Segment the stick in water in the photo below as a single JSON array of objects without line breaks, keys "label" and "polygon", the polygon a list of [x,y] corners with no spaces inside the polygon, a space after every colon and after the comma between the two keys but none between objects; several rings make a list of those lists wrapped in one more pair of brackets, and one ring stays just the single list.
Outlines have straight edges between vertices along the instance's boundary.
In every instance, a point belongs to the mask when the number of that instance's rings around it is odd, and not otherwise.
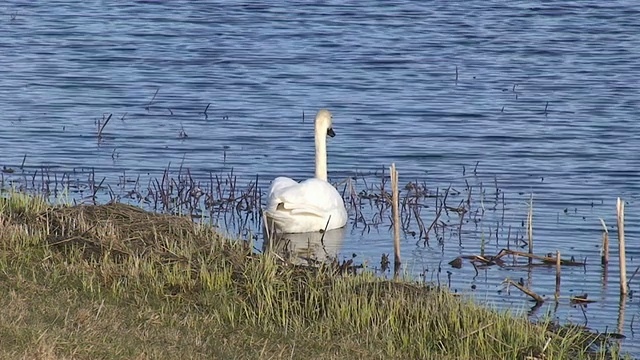
[{"label": "stick in water", "polygon": [[604,221],[601,217],[600,219],[603,229],[603,236],[602,253],[601,264],[606,267],[608,265],[609,259],[609,235],[608,230]]},{"label": "stick in water", "polygon": [[626,266],[625,242],[624,233],[624,203],[619,197],[617,200],[617,219],[618,229],[619,251],[620,273],[620,292],[622,296],[627,294]]},{"label": "stick in water", "polygon": [[560,293],[561,273],[561,262],[560,251],[557,251],[556,256],[556,280],[555,297],[555,301],[557,302],[559,298]]},{"label": "stick in water", "polygon": [[[527,222],[528,246],[529,244],[529,254],[533,255],[533,229],[532,225],[533,217],[533,194],[531,194],[528,213]],[[532,259],[533,258],[529,258],[529,265],[531,265]]]},{"label": "stick in water", "polygon": [[398,173],[396,170],[395,163],[392,163],[390,171],[391,175],[392,194],[392,211],[394,230],[394,249],[395,253],[394,270],[394,275],[397,276],[398,275],[401,263],[400,250],[400,226],[399,203],[398,177]]}]

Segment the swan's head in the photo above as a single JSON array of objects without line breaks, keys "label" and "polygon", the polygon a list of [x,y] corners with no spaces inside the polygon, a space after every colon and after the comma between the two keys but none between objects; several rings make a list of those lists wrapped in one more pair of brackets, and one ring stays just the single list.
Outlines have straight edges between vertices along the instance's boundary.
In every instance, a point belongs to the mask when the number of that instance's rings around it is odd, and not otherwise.
[{"label": "swan's head", "polygon": [[332,127],[332,115],[330,111],[326,109],[322,109],[318,111],[316,116],[315,123],[316,129],[322,132],[326,132],[327,136],[334,137],[335,133]]}]

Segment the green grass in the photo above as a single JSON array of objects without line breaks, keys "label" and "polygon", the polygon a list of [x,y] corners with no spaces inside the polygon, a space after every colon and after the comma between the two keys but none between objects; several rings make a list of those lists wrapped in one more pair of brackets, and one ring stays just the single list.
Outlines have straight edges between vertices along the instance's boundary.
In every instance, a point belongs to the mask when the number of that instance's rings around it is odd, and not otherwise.
[{"label": "green grass", "polygon": [[276,257],[254,254],[246,242],[226,239],[209,227],[195,224],[186,218],[149,213],[135,207],[119,204],[98,206],[54,207],[37,197],[11,193],[0,199],[0,303],[0,358],[49,359],[123,359],[258,358],[262,359],[351,358],[512,359],[618,358],[616,353],[605,354],[588,352],[587,347],[595,338],[571,327],[555,332],[549,324],[534,325],[525,319],[483,308],[443,291],[405,282],[385,281],[367,272],[357,275],[339,276],[332,267],[307,268],[284,263]]}]

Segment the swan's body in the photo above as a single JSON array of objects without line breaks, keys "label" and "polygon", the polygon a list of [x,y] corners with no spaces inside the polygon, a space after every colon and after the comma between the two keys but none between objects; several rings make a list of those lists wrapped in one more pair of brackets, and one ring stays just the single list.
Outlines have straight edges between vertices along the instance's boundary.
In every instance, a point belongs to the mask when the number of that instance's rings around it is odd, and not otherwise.
[{"label": "swan's body", "polygon": [[346,225],[347,215],[342,198],[335,188],[326,181],[316,178],[312,178],[299,183],[289,178],[279,177],[273,181],[269,195],[269,201],[267,217],[278,232],[285,233],[302,233],[336,229]]},{"label": "swan's body", "polygon": [[315,122],[316,168],[316,177],[299,183],[287,177],[279,177],[273,180],[270,189],[266,216],[270,223],[269,226],[281,233],[293,233],[316,232],[341,228],[346,224],[347,214],[343,200],[336,188],[327,182],[327,172],[326,137],[335,135],[332,126],[332,116],[329,111],[323,109],[318,112]]}]

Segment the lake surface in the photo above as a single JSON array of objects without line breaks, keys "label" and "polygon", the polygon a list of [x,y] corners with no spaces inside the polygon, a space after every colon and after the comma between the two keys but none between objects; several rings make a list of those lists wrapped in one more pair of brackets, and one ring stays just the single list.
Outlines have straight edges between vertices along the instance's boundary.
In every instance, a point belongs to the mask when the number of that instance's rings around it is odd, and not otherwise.
[{"label": "lake surface", "polygon": [[[441,214],[442,229],[431,233],[428,246],[419,238],[417,220],[408,221],[402,243],[405,270],[423,280],[439,282],[492,306],[525,310],[532,306],[527,297],[513,287],[507,292],[501,283],[505,278],[520,279],[541,295],[554,296],[554,267],[494,266],[476,271],[467,261],[460,270],[446,264],[459,255],[495,254],[504,247],[518,248],[526,238],[527,203],[533,193],[533,234],[536,254],[560,251],[564,256],[586,261],[586,266],[563,268],[561,300],[557,310],[551,300],[531,315],[535,318],[551,315],[560,321],[584,324],[597,331],[620,331],[629,338],[622,349],[640,356],[637,331],[640,302],[634,296],[626,297],[624,323],[619,317],[615,203],[618,196],[626,201],[627,266],[630,277],[639,265],[640,124],[637,120],[640,106],[640,9],[635,2],[570,1],[537,3],[492,1],[463,3],[363,2],[350,6],[334,0],[318,5],[290,2],[277,6],[254,3],[233,6],[226,2],[153,2],[57,1],[39,2],[5,1],[0,19],[0,163],[5,183],[37,185],[62,179],[77,187],[93,182],[111,186],[111,194],[123,195],[137,178],[145,189],[169,167],[173,176],[186,170],[205,189],[217,175],[224,179],[232,170],[241,188],[257,179],[263,194],[272,178],[283,174],[300,180],[313,175],[313,118],[319,107],[332,109],[337,136],[329,140],[329,178],[335,183],[352,184],[355,192],[378,189],[383,170],[395,161],[403,185],[412,182],[427,186],[429,197],[421,199],[419,215],[427,227],[432,223],[445,190],[452,186],[447,205],[455,207],[471,199],[466,219],[451,211]],[[356,262],[379,268],[381,253],[393,253],[388,215],[364,200],[349,210],[353,220],[336,246],[343,260],[356,254]],[[601,223],[603,217],[611,231],[612,257],[607,277],[600,266]],[[566,296],[586,293],[596,302],[585,308],[571,306]],[[638,291],[640,276],[631,280],[630,290]],[[247,227],[259,232],[256,222],[245,222]]]}]

